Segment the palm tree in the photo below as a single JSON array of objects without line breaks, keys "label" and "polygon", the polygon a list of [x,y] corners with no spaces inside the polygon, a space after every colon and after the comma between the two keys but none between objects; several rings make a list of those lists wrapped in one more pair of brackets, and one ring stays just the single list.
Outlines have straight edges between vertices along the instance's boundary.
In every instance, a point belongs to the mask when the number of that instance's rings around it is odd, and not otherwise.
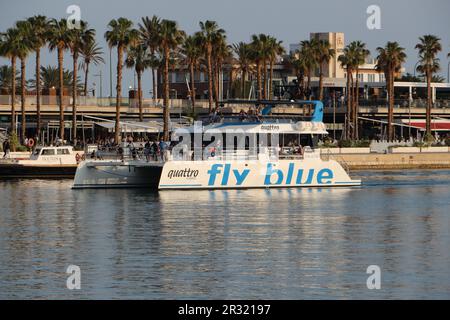
[{"label": "palm tree", "polygon": [[351,126],[353,113],[353,103],[352,105],[353,100],[352,95],[353,87],[352,82],[353,84],[353,73],[355,62],[355,52],[348,46],[346,46],[343,51],[343,54],[338,57],[338,61],[340,62],[342,67],[346,70],[346,77],[347,83],[346,87],[347,103],[347,108],[346,127],[345,134],[347,139],[351,138],[352,134]]},{"label": "palm tree", "polygon": [[20,40],[22,44],[20,48],[21,49],[17,51],[17,55],[20,60],[21,64],[21,136],[21,142],[24,143],[26,136],[26,108],[25,104],[26,92],[26,60],[33,48],[33,44],[31,40],[31,35],[33,31],[31,24],[27,21],[20,21],[15,24],[19,32]]},{"label": "palm tree", "polygon": [[370,55],[370,51],[366,48],[366,44],[359,41],[355,41],[349,44],[349,50],[351,51],[354,58],[353,61],[353,67],[355,71],[355,86],[353,99],[353,129],[354,127],[353,134],[353,139],[358,140],[359,138],[358,122],[359,108],[359,70],[360,66],[364,64],[366,60],[366,58]]},{"label": "palm tree", "polygon": [[201,31],[202,46],[205,48],[205,53],[207,62],[208,78],[208,86],[209,108],[210,113],[212,109],[213,99],[213,81],[212,62],[212,58],[213,44],[217,38],[225,35],[225,30],[219,28],[217,22],[208,20],[207,21],[199,23]]},{"label": "palm tree", "polygon": [[300,97],[298,96],[302,96],[303,100],[305,97],[304,78],[307,71],[307,67],[305,63],[305,60],[299,55],[299,51],[298,49],[295,53],[291,54],[287,60],[286,61],[288,64],[293,70],[297,79],[297,91],[294,96],[293,98]]},{"label": "palm tree", "polygon": [[161,21],[160,28],[160,49],[163,54],[163,60],[164,64],[163,75],[164,73],[163,81],[164,93],[163,91],[164,105],[164,140],[167,141],[169,140],[169,120],[170,116],[169,105],[169,72],[170,56],[173,51],[183,42],[184,36],[184,32],[179,29],[177,23],[174,21],[165,19]]},{"label": "palm tree", "polygon": [[[12,67],[7,65],[4,65],[0,67],[0,90],[1,90],[8,93],[6,94],[11,94],[12,82]],[[16,81],[17,79],[17,71],[16,73]],[[0,42],[0,46],[1,48],[1,44]]]},{"label": "palm tree", "polygon": [[214,63],[213,72],[214,77],[213,78],[214,87],[215,95],[216,99],[215,100],[216,107],[220,106],[219,105],[219,90],[220,76],[222,72],[223,62],[231,56],[231,48],[226,42],[226,35],[221,35],[215,38],[213,45],[213,55],[212,53]]},{"label": "palm tree", "polygon": [[[16,28],[9,28],[6,32],[2,34],[2,40],[0,44],[0,54],[5,57],[10,59],[11,63],[11,123],[11,134],[12,136],[16,135],[16,115],[15,110],[16,88],[16,61],[19,53],[24,45],[22,41],[20,31]],[[15,151],[15,146],[13,143],[12,150]]]},{"label": "palm tree", "polygon": [[46,16],[38,15],[29,18],[28,21],[31,24],[33,31],[31,34],[31,40],[33,48],[35,52],[35,63],[36,95],[36,101],[37,123],[37,132],[36,136],[40,138],[41,126],[41,85],[38,79],[40,79],[40,72],[41,68],[40,61],[40,52],[41,48],[45,46],[47,42],[48,33],[49,29],[49,22]]},{"label": "palm tree", "polygon": [[84,96],[87,96],[88,76],[90,63],[97,65],[101,63],[105,63],[103,56],[104,52],[103,52],[101,47],[99,47],[97,42],[93,41],[84,44],[80,52],[81,57],[82,61],[80,65],[80,69],[83,69],[85,73],[84,80],[84,84],[83,88]]},{"label": "palm tree", "polygon": [[256,65],[257,85],[258,92],[257,97],[258,100],[262,100],[263,98],[262,81],[262,67],[264,55],[264,39],[265,35],[263,34],[259,34],[261,35],[253,35],[251,44],[252,60]]},{"label": "palm tree", "polygon": [[250,72],[252,64],[252,54],[251,47],[248,43],[240,42],[233,45],[233,50],[237,57],[239,68],[241,72],[241,98],[245,98],[245,83],[247,75]]},{"label": "palm tree", "polygon": [[273,96],[273,70],[275,62],[278,56],[280,56],[285,53],[285,50],[282,45],[282,41],[279,41],[275,38],[270,36],[269,41],[269,67],[270,71],[269,76],[269,94],[268,99],[271,100]]},{"label": "palm tree", "polygon": [[431,85],[433,74],[440,70],[439,59],[435,57],[442,49],[441,43],[439,38],[433,35],[425,35],[419,38],[420,42],[414,47],[419,50],[419,66],[417,67],[417,71],[425,75],[427,82],[427,99],[426,122],[426,133],[427,137],[431,137],[431,118],[432,98],[432,94]]},{"label": "palm tree", "polygon": [[187,64],[190,70],[190,84],[191,88],[190,93],[193,111],[195,111],[195,97],[196,93],[195,88],[195,71],[197,68],[201,54],[200,41],[200,36],[198,33],[191,36],[187,36],[184,41],[181,52],[185,57],[186,64]]},{"label": "palm tree", "polygon": [[262,63],[262,75],[261,73],[263,83],[262,88],[263,86],[262,95],[262,99],[267,99],[267,87],[268,83],[267,74],[267,62],[269,58],[271,53],[271,49],[270,36],[264,34],[260,34],[259,36],[260,46],[260,52],[259,52]]},{"label": "palm tree", "polygon": [[300,48],[297,53],[299,57],[300,63],[305,68],[305,72],[307,77],[306,89],[308,97],[310,100],[311,92],[311,82],[312,72],[317,66],[317,61],[315,57],[314,47],[312,41],[305,40],[300,42]]},{"label": "palm tree", "polygon": [[116,96],[116,111],[115,134],[115,143],[120,144],[120,137],[121,133],[120,128],[120,110],[122,83],[122,74],[123,54],[129,46],[138,40],[138,34],[137,30],[133,29],[133,22],[125,18],[118,18],[110,21],[108,25],[109,29],[105,34],[105,38],[110,48],[117,47],[118,60],[117,61],[117,73]]},{"label": "palm tree", "polygon": [[319,70],[319,100],[323,100],[323,73],[325,64],[329,62],[331,58],[335,56],[335,50],[331,48],[330,43],[326,40],[319,40],[313,39],[312,42],[314,53]]},{"label": "palm tree", "polygon": [[155,72],[157,69],[157,64],[156,53],[159,47],[160,40],[159,35],[160,25],[161,21],[158,17],[154,15],[151,19],[148,17],[142,18],[142,24],[139,25],[140,36],[145,45],[149,48],[152,62],[150,67],[151,67],[152,78],[153,92],[153,100],[155,101],[157,98],[157,82]]},{"label": "palm tree", "polygon": [[378,70],[384,72],[386,80],[386,85],[388,93],[389,98],[388,123],[388,140],[393,142],[394,138],[393,122],[394,94],[394,79],[395,73],[399,72],[401,68],[402,63],[404,63],[406,59],[405,49],[399,46],[398,42],[388,42],[385,47],[377,47],[378,54],[377,61],[378,59],[377,68]]},{"label": "palm tree", "polygon": [[83,49],[86,45],[95,41],[95,30],[88,28],[88,24],[84,21],[80,21],[80,25],[78,28],[74,28],[70,30],[70,34],[69,47],[71,51],[73,59],[73,72],[72,95],[72,140],[75,141],[77,133],[77,103],[76,105],[77,93],[76,80],[78,77],[77,73],[78,71],[78,65],[77,65],[79,56]]},{"label": "palm tree", "polygon": [[60,112],[59,129],[60,127],[59,135],[61,140],[64,141],[64,134],[65,128],[63,103],[64,87],[63,77],[64,73],[64,51],[69,50],[70,36],[70,30],[67,26],[67,20],[65,19],[57,20],[53,18],[50,22],[50,26],[48,38],[49,43],[49,47],[51,51],[57,50],[58,63],[59,75],[59,81],[58,90],[59,98],[58,100]]},{"label": "palm tree", "polygon": [[[59,87],[59,70],[57,67],[49,66],[41,66],[40,75],[40,82],[42,90],[49,91],[50,89]],[[68,70],[64,69],[63,74],[63,83],[64,87],[69,88],[73,88],[73,72]],[[76,84],[77,90],[79,91],[83,89],[83,85],[79,77],[77,77]],[[36,79],[29,80],[29,87],[34,89],[37,88]]]},{"label": "palm tree", "polygon": [[142,75],[145,70],[151,66],[151,58],[149,55],[148,48],[143,43],[137,43],[139,44],[134,44],[129,47],[127,51],[127,57],[125,63],[128,68],[135,68],[136,73],[138,82],[138,96],[139,118],[142,123],[144,121],[143,116],[142,93]]}]

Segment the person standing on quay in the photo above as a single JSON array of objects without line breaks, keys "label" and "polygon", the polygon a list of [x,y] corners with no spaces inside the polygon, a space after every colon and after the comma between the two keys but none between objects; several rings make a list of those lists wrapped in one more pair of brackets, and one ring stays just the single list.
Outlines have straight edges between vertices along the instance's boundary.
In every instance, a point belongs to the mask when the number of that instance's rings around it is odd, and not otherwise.
[{"label": "person standing on quay", "polygon": [[163,162],[167,161],[166,160],[167,144],[162,137],[159,144],[160,155],[161,161]]},{"label": "person standing on quay", "polygon": [[10,157],[10,143],[8,139],[6,139],[3,143],[3,149],[4,153],[3,158],[6,159]]}]

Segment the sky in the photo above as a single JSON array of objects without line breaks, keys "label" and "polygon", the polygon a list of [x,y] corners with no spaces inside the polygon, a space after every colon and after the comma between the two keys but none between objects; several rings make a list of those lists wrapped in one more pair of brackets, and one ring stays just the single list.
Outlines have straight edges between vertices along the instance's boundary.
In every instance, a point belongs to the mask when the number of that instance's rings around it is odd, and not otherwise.
[{"label": "sky", "polygon": [[[419,36],[432,33],[442,39],[443,52],[439,56],[441,63],[441,75],[446,78],[448,62],[447,54],[450,50],[450,0],[315,0],[311,1],[289,0],[132,0],[121,1],[111,0],[40,0],[36,1],[22,0],[0,0],[0,32],[5,31],[18,20],[38,14],[56,18],[66,18],[70,15],[66,11],[69,5],[78,5],[81,10],[81,19],[86,20],[97,32],[97,40],[105,53],[105,64],[98,67],[91,66],[89,88],[96,82],[99,91],[99,77],[92,77],[101,70],[103,75],[103,96],[109,96],[109,50],[103,37],[109,21],[114,18],[125,17],[137,23],[141,21],[141,17],[156,15],[160,17],[177,21],[180,27],[188,33],[193,33],[199,29],[198,25],[199,21],[214,20],[226,31],[229,42],[248,41],[253,33],[267,33],[280,39],[288,50],[289,45],[309,38],[310,32],[344,32],[346,44],[354,40],[360,40],[366,43],[373,56],[376,56],[376,48],[385,45],[387,41],[398,41],[406,50],[409,59],[405,65],[406,71],[412,73],[417,60],[417,52],[414,48]],[[369,30],[366,23],[369,16],[366,11],[370,5],[380,6],[381,29]],[[56,53],[43,50],[42,65],[57,65]],[[125,92],[129,86],[133,86],[134,72],[128,69],[124,71],[123,87]],[[146,72],[143,78],[144,96],[148,97],[151,86],[150,72]],[[27,78],[34,77],[34,55],[31,55],[27,65],[28,70]],[[71,56],[66,52],[65,59],[65,67],[71,68]],[[117,54],[113,51],[112,63],[114,73]],[[7,60],[0,58],[0,65],[7,64]],[[115,77],[113,73],[113,91],[115,86]]]}]

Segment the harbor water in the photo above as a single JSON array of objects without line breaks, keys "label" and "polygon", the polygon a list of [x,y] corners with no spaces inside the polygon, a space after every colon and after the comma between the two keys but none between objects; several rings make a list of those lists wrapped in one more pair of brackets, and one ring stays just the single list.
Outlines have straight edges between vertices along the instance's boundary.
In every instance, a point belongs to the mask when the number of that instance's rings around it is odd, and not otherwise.
[{"label": "harbor water", "polygon": [[[0,299],[228,299],[450,299],[450,170],[420,171],[353,172],[351,177],[363,180],[363,186],[354,188],[201,191],[156,191],[140,189],[71,190],[72,180],[0,180]],[[79,265],[81,273],[81,290],[69,290],[66,285],[68,265]],[[367,289],[367,268],[372,265],[380,266],[382,287],[378,290]]]}]

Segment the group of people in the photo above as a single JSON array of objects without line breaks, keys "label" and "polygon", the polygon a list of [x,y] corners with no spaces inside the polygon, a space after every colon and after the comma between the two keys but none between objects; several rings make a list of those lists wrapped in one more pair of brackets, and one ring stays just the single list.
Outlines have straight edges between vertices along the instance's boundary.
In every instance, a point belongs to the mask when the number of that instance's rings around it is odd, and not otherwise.
[{"label": "group of people", "polygon": [[217,107],[213,109],[209,115],[209,122],[211,123],[215,123],[220,122],[222,118],[222,114],[219,108]]},{"label": "group of people", "polygon": [[169,148],[169,144],[164,141],[165,140],[161,138],[159,142],[147,140],[144,146],[144,155],[146,159],[147,162],[152,161],[150,160],[156,161],[160,160],[160,161],[164,162],[168,160],[168,155],[167,155]]},{"label": "group of people", "polygon": [[128,149],[130,156],[135,160],[143,153],[144,156],[147,162],[154,161],[160,161],[164,162],[168,160],[168,153],[170,145],[169,143],[165,142],[162,137],[159,142],[157,141],[151,141],[150,139],[146,139],[143,141],[133,141],[133,137],[128,137],[121,146],[117,149],[118,153],[122,158],[125,156],[125,152],[124,148]]},{"label": "group of people", "polygon": [[255,108],[249,108],[248,112],[247,112],[242,109],[240,110],[239,115],[239,119],[241,122],[250,121],[260,122],[261,120],[260,115],[261,117],[261,111],[259,106],[254,109]]}]

